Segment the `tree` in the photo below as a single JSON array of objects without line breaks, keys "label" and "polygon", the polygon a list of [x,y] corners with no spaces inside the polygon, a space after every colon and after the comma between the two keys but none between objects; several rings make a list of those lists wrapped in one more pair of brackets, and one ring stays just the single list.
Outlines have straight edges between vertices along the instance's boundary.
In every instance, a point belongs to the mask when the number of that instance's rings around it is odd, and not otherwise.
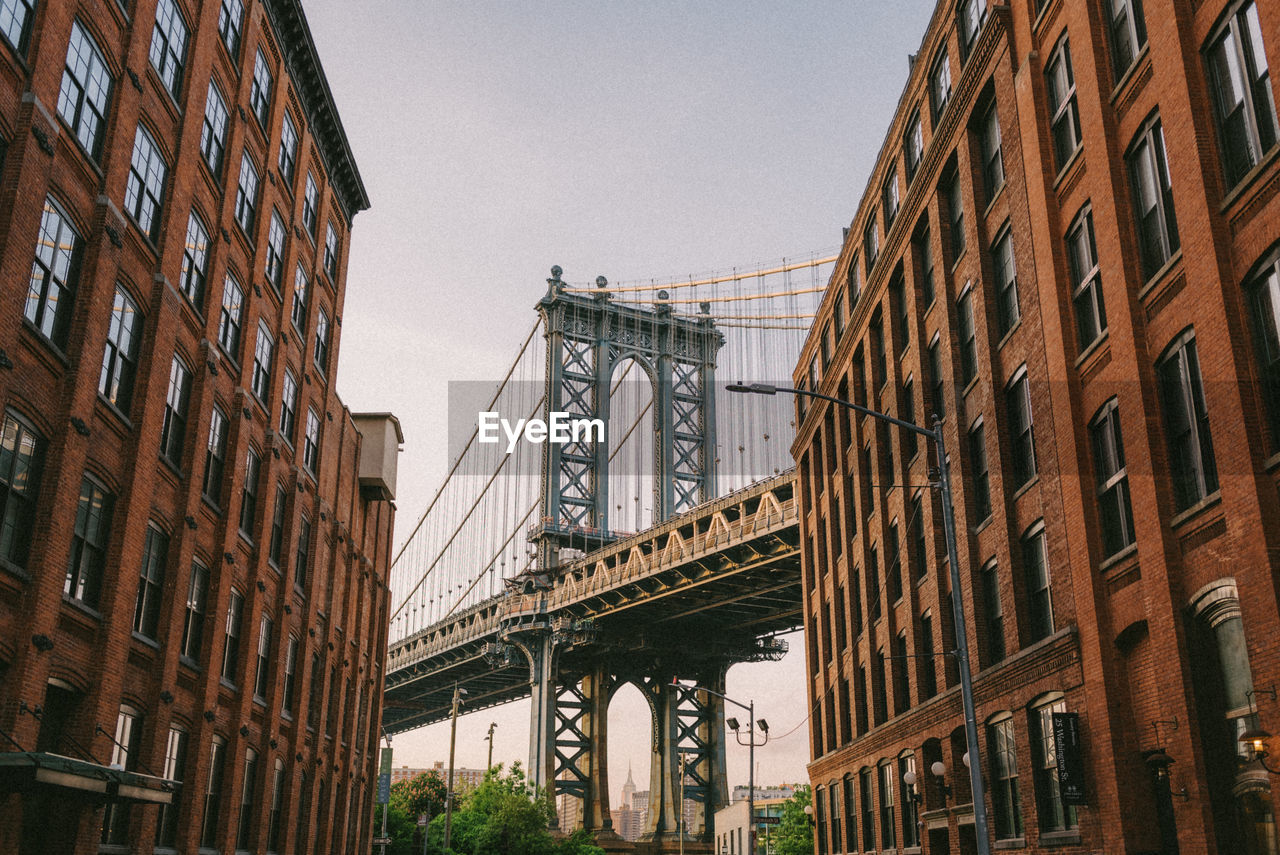
[{"label": "tree", "polygon": [[810,816],[804,809],[811,804],[811,789],[808,784],[796,788],[793,796],[784,803],[780,822],[773,836],[776,855],[812,855],[814,848],[813,828]]},{"label": "tree", "polygon": [[432,770],[393,785],[390,792],[390,803],[387,807],[387,835],[393,839],[387,855],[418,855],[421,851],[421,839],[417,821],[418,815],[434,816],[442,812],[446,787],[439,773]]}]

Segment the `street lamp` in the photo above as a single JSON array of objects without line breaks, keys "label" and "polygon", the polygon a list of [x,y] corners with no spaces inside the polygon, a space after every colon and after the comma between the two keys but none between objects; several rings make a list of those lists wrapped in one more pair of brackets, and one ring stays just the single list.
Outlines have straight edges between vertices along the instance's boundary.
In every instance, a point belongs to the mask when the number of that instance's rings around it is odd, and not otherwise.
[{"label": "street lamp", "polygon": [[[935,414],[931,430],[840,398],[806,390],[758,383],[747,385],[739,383],[726,386],[730,392],[772,395],[782,392],[824,400],[930,439],[934,442],[938,459],[938,479],[933,485],[939,490],[942,507],[945,539],[947,547],[956,635],[956,656],[959,671],[967,750],[966,759],[980,757],[964,612],[960,589],[960,576],[949,470],[941,419]],[[981,762],[968,763],[973,798],[974,828],[979,855],[991,855],[981,767]]]},{"label": "street lamp", "polygon": [[[726,718],[726,726],[734,731],[737,744],[749,747],[749,763],[747,808],[748,824],[748,855],[756,855],[756,823],[754,813],[755,796],[754,789],[754,749],[767,744],[769,738],[767,722],[763,719],[756,720],[754,716],[754,699],[745,704],[709,688],[694,686],[695,690],[702,691],[715,696],[748,712],[747,724],[748,742],[743,742],[739,733],[740,724],[735,717]],[[757,725],[764,734],[764,739],[759,743],[755,743],[755,732]],[[672,685],[680,685],[677,677],[673,678]],[[683,817],[683,803],[680,810]]]},{"label": "street lamp", "polygon": [[449,851],[451,836],[451,821],[453,808],[454,790],[454,769],[457,719],[459,708],[462,702],[462,698],[468,694],[467,690],[455,685],[452,701],[450,746],[447,789],[446,794],[446,808],[443,849]]}]

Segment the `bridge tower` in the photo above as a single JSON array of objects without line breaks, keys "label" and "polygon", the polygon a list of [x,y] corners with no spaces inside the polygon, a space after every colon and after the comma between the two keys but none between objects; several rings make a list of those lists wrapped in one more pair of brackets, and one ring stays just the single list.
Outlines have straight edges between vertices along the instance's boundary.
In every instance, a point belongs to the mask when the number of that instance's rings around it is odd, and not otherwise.
[{"label": "bridge tower", "polygon": [[[706,302],[695,317],[678,315],[667,302],[648,307],[614,301],[603,276],[596,279],[597,293],[568,290],[558,266],[552,268],[546,295],[537,303],[548,348],[544,417],[559,411],[574,419],[600,419],[605,424],[605,441],[543,445],[541,516],[529,539],[537,546],[538,585],[554,580],[563,547],[592,550],[613,540],[609,517],[610,393],[614,369],[629,358],[638,363],[652,387],[654,430],[653,477],[655,523],[716,496],[715,365],[725,337],[715,327]],[[722,692],[729,661],[691,663],[653,662],[644,667],[603,656],[575,674],[559,668],[559,653],[579,640],[583,629],[534,620],[509,627],[504,639],[522,651],[529,662],[532,699],[529,766],[534,779],[554,802],[557,791],[581,799],[584,828],[611,837],[606,754],[607,709],[615,690],[628,681],[640,687],[651,711],[653,750],[647,839],[659,844],[677,837],[680,811],[680,768],[686,772],[685,795],[702,806],[689,832],[701,837],[711,830],[713,812],[727,803],[722,703],[716,698],[688,690],[691,682]]]}]

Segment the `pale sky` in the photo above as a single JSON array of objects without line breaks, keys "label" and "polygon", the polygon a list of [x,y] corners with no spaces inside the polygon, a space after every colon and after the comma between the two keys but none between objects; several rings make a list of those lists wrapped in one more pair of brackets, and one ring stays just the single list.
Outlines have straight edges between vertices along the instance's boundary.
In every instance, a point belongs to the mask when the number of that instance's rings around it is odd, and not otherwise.
[{"label": "pale sky", "polygon": [[[840,246],[842,229],[851,221],[933,7],[931,0],[847,0],[843,2],[621,2],[306,0],[304,8],[373,207],[355,218],[342,327],[339,392],[352,411],[394,411],[407,437],[399,463],[397,545],[410,533],[446,471],[446,384],[450,381],[500,379],[531,323],[551,265],[560,264],[568,281],[664,279],[744,267]],[[782,663],[737,666],[729,672],[729,695],[755,703],[777,737],[757,753],[759,783],[807,781],[808,736],[802,636],[796,634]],[[610,707],[610,788],[615,807],[629,762],[639,790],[648,788],[649,716],[637,690],[625,688]],[[459,719],[458,766],[484,767],[488,723],[497,721],[494,762],[527,758],[529,705],[525,701]],[[421,767],[449,757],[447,723],[395,737],[395,764]],[[747,750],[729,744],[730,785],[747,782]]]}]

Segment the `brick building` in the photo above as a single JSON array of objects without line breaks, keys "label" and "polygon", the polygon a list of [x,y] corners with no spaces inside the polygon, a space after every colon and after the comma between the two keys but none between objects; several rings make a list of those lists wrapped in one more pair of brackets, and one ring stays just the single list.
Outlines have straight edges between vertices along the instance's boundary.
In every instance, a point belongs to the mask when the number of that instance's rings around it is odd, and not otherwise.
[{"label": "brick building", "polygon": [[366,851],[372,808],[399,427],[390,414],[352,415],[334,389],[351,218],[369,205],[298,0],[0,1],[0,555],[0,851],[30,853],[250,851],[332,853]]},{"label": "brick building", "polygon": [[[1239,736],[1244,732],[1280,733],[1280,495],[1280,158],[1268,60],[1280,59],[1280,4],[1273,0],[943,1],[933,13],[795,376],[796,383],[919,423],[941,415],[956,491],[961,587],[973,666],[987,809],[995,845],[1028,852],[1276,854],[1276,780]],[[975,844],[956,665],[949,576],[937,495],[928,485],[937,460],[928,444],[844,409],[801,399],[801,423],[794,450],[800,477],[813,784],[819,853],[887,850],[973,853]],[[1078,714],[1084,805],[1059,780],[1053,713]],[[1280,737],[1264,737],[1262,746],[1280,754]]]}]

